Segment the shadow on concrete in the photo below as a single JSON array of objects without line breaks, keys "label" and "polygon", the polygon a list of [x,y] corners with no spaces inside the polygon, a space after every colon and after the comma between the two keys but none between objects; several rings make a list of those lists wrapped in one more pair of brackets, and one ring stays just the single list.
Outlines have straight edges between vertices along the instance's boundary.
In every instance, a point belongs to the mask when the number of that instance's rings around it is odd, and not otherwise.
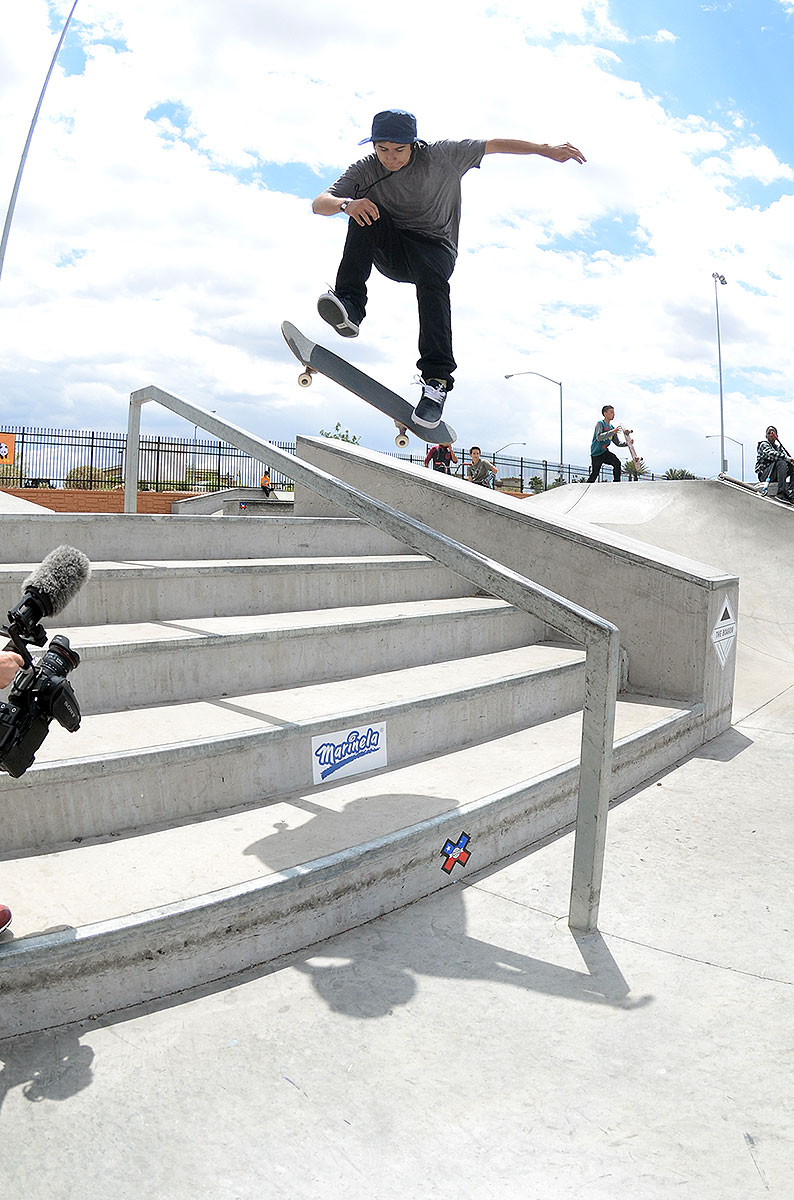
[{"label": "shadow on concrete", "polygon": [[456,885],[389,915],[387,926],[376,921],[293,958],[291,965],[308,976],[321,999],[334,1011],[354,1018],[367,1020],[383,1018],[410,1001],[417,992],[421,976],[440,977],[459,982],[481,980],[572,1001],[632,1010],[652,1003],[653,996],[631,997],[628,983],[600,934],[570,935],[576,943],[586,969],[580,971],[467,935],[463,896],[466,885]]},{"label": "shadow on concrete", "polygon": [[78,1031],[69,1029],[56,1032],[37,1033],[0,1042],[0,1113],[6,1098],[13,1088],[22,1086],[24,1097],[32,1103],[45,1100],[62,1101],[70,1099],[93,1083],[93,1068],[94,1052],[90,1046],[82,1044]]},{"label": "shadow on concrete", "polygon": [[[338,808],[327,807],[317,802],[317,797],[291,796],[288,803],[298,812],[311,814],[311,819],[294,827],[278,821],[273,827],[275,831],[248,846],[244,853],[258,858],[268,871],[280,871],[356,846],[361,845],[460,807],[466,799],[406,792],[385,792],[378,794],[379,776],[372,772],[372,794],[354,799]],[[333,785],[322,794],[332,800]],[[343,788],[351,780],[339,780],[338,787]]]},{"label": "shadow on concrete", "polygon": [[[717,737],[706,743],[690,755],[689,759],[700,759],[727,763],[736,758],[754,745],[754,741],[746,736],[733,726]],[[674,768],[680,767],[681,763],[677,763]],[[687,758],[681,761],[687,762]]]}]

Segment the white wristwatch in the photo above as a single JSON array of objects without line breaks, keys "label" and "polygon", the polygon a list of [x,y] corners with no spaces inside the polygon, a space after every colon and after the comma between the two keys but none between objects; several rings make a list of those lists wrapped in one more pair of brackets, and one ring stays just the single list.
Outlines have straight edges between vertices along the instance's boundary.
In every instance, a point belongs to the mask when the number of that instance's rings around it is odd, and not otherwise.
[{"label": "white wristwatch", "polygon": [[340,206],[340,212],[345,212],[348,206],[352,201],[349,197],[348,199],[343,200]]}]

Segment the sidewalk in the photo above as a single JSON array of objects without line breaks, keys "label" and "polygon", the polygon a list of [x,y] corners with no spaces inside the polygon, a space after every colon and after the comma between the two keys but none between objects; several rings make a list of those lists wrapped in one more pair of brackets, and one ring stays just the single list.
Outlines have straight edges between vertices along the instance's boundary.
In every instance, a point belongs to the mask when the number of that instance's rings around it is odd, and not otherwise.
[{"label": "sidewalk", "polygon": [[794,895],[790,860],[794,834],[794,688],[612,810],[598,936],[574,939],[566,925],[572,839],[570,835],[477,876],[475,844],[468,874],[444,892],[289,959],[278,968],[168,1007],[0,1044],[0,1195],[31,1200],[273,1200],[334,1199],[545,1200],[741,1200],[791,1196],[794,1161],[794,1043]]}]

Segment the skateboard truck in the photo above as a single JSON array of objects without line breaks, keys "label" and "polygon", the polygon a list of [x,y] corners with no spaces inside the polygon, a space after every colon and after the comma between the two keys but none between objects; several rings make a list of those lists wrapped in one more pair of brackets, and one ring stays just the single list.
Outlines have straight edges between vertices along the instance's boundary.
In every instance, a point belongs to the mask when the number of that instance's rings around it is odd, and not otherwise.
[{"label": "skateboard truck", "polygon": [[394,440],[397,447],[404,450],[409,444],[409,439],[407,435],[407,427],[398,421],[394,421],[395,425],[398,430],[398,433]]},{"label": "skateboard truck", "polygon": [[304,371],[299,374],[298,381],[299,386],[304,387],[310,387],[313,381],[312,376],[317,373],[316,369],[306,364]]}]

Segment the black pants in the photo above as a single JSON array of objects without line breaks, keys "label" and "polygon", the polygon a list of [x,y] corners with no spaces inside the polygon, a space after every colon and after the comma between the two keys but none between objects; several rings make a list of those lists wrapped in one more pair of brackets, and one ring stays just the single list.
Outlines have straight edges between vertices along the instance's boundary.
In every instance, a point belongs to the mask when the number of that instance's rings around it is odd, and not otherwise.
[{"label": "black pants", "polygon": [[619,482],[621,478],[621,461],[615,454],[610,451],[606,451],[599,455],[591,455],[591,471],[587,483],[597,482],[602,466],[609,464],[613,467],[613,477],[614,481]]},{"label": "black pants", "polygon": [[787,458],[779,458],[773,465],[769,480],[777,483],[777,494],[785,496],[794,500],[794,468],[791,463]]},{"label": "black pants", "polygon": [[416,289],[419,317],[419,358],[416,364],[424,378],[439,378],[447,381],[447,391],[453,387],[452,374],[456,367],[452,349],[451,317],[449,281],[455,264],[455,257],[451,250],[438,240],[396,227],[381,206],[379,219],[362,227],[353,219],[349,220],[346,240],[335,284],[335,292],[345,304],[352,319],[358,323],[365,317],[367,298],[367,281],[374,265],[381,274],[397,282],[412,283]]}]

